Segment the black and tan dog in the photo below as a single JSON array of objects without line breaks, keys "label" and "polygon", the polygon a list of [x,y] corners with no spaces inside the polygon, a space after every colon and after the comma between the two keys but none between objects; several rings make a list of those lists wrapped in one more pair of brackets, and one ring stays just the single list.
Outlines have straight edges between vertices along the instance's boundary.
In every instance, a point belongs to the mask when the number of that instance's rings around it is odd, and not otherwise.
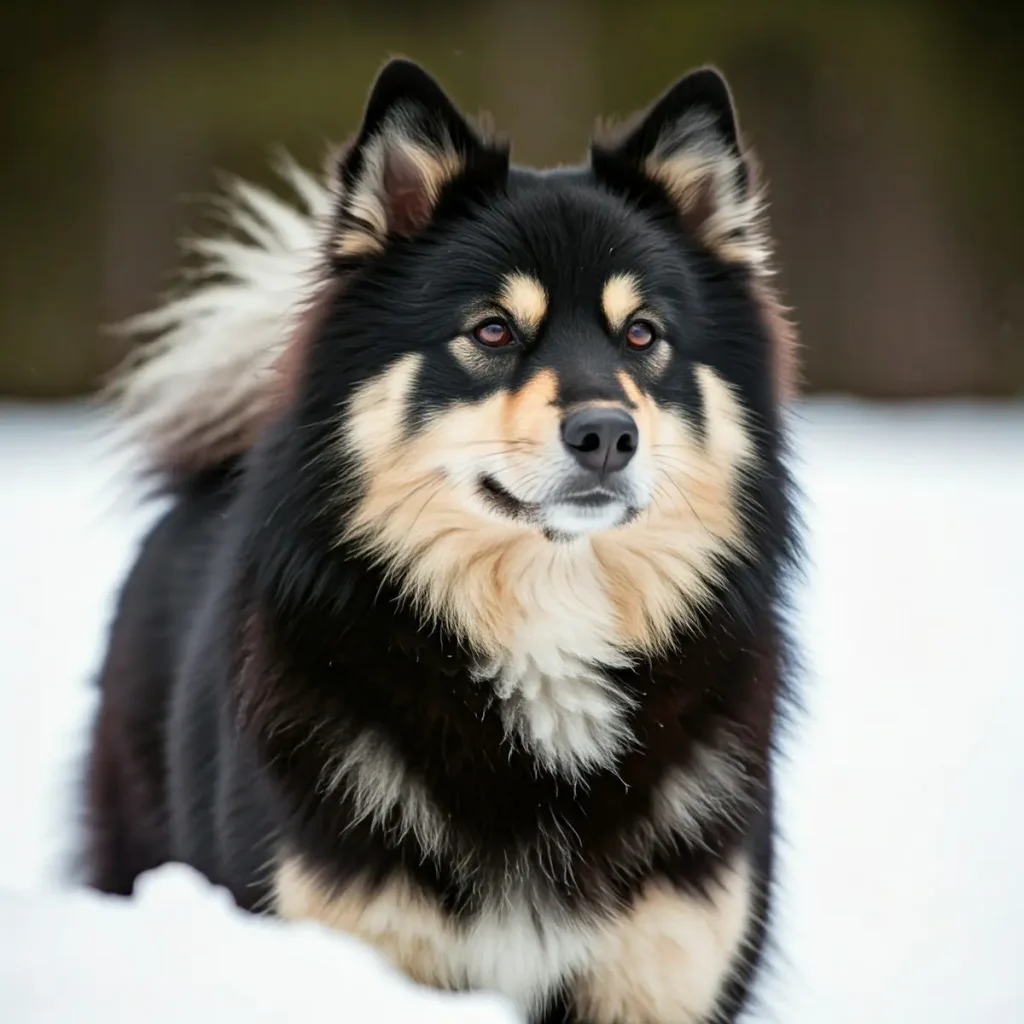
[{"label": "black and tan dog", "polygon": [[247,185],[236,186],[238,238],[201,242],[213,279],[134,325],[157,336],[138,351],[115,388],[127,421],[175,500],[149,535],[123,591],[102,675],[102,697],[88,769],[88,877],[98,889],[128,895],[140,871],[181,860],[230,890],[242,907],[321,921],[365,939],[426,984],[502,991],[533,1020],[631,1024],[733,1020],[748,998],[766,939],[773,845],[771,763],[788,677],[782,601],[797,547],[781,410],[792,382],[792,338],[771,290],[760,200],[723,78],[706,68],[682,78],[631,126],[595,141],[585,166],[541,172],[510,166],[507,148],[470,124],[423,69],[396,59],[376,79],[361,128],[326,185],[292,168],[303,213]]}]

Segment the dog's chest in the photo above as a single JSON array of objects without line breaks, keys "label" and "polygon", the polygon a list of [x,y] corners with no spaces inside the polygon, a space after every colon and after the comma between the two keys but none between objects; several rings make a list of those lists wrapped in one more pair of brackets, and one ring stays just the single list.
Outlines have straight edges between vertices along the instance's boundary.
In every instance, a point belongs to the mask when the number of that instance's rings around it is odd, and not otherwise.
[{"label": "dog's chest", "polygon": [[601,586],[586,573],[577,572],[534,582],[521,597],[522,610],[511,643],[497,656],[475,668],[475,677],[493,687],[509,741],[536,759],[544,769],[577,780],[590,771],[611,768],[634,741],[630,725],[631,698],[611,677],[610,670],[629,666],[631,660],[615,647],[614,618]]}]

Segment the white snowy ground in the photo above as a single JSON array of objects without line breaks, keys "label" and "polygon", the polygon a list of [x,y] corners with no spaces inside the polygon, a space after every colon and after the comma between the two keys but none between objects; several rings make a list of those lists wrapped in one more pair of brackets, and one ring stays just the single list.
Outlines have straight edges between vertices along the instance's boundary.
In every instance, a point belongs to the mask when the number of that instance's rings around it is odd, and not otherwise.
[{"label": "white snowy ground", "polygon": [[[782,779],[785,838],[778,959],[759,1020],[790,1024],[1007,1024],[1024,1020],[1024,513],[1024,407],[937,406],[910,410],[826,402],[806,404],[798,414],[799,474],[806,493],[812,567],[798,616],[807,657],[806,704]],[[110,601],[150,513],[139,514],[97,438],[96,423],[79,407],[44,410],[0,405],[0,925],[0,1019],[8,1024],[209,1021],[479,1022],[489,1024],[516,1020],[504,1004],[487,996],[450,996],[419,989],[394,975],[368,950],[311,926],[289,927],[241,916],[219,893],[182,868],[150,875],[136,904],[69,889],[60,877],[73,834],[72,786]]]}]

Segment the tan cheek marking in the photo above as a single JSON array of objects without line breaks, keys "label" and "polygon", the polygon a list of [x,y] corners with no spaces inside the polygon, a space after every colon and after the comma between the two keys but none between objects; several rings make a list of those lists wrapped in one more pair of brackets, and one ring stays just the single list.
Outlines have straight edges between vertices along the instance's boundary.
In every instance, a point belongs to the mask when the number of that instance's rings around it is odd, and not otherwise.
[{"label": "tan cheek marking", "polygon": [[380,376],[362,385],[355,393],[350,401],[345,427],[348,441],[368,465],[381,457],[394,454],[404,432],[404,420],[409,394],[422,365],[423,357],[415,352],[400,358]]},{"label": "tan cheek marking", "polygon": [[613,332],[620,332],[625,326],[627,319],[640,307],[642,300],[637,279],[633,274],[622,273],[611,276],[606,283],[602,292],[602,306],[607,323]]},{"label": "tan cheek marking", "polygon": [[340,890],[333,890],[325,884],[296,857],[290,857],[281,864],[275,879],[275,901],[277,913],[286,920],[312,920],[360,939],[376,948],[397,967],[418,982],[443,988],[454,987],[447,964],[452,960],[449,950],[455,940],[451,927],[438,908],[405,878],[395,878],[372,888],[358,880]]},{"label": "tan cheek marking", "polygon": [[521,273],[514,273],[505,277],[500,297],[502,304],[516,320],[532,332],[536,332],[540,327],[547,313],[548,299],[546,291],[541,283],[531,276]]},{"label": "tan cheek marking", "polygon": [[753,456],[753,447],[745,426],[743,412],[731,389],[714,370],[704,364],[695,370],[697,380],[703,394],[707,438],[705,444],[708,456],[724,475]]},{"label": "tan cheek marking", "polygon": [[634,523],[607,536],[597,535],[592,543],[608,579],[608,591],[623,642],[640,651],[657,652],[670,642],[675,625],[696,611],[709,598],[711,585],[720,575],[719,560],[743,551],[742,521],[735,503],[735,485],[740,473],[750,466],[754,451],[745,429],[742,409],[729,388],[709,367],[699,367],[696,374],[705,402],[707,429],[704,439],[675,411],[661,408],[622,371],[618,380],[635,407],[634,414],[641,432],[641,450],[650,455],[655,475],[655,492],[651,504]]},{"label": "tan cheek marking", "polygon": [[[366,494],[345,526],[344,536],[364,545],[367,551],[404,570],[401,580],[404,589],[425,611],[456,628],[483,651],[493,653],[509,641],[517,625],[520,608],[514,592],[529,562],[535,562],[538,552],[524,550],[524,544],[546,545],[542,537],[512,522],[476,516],[466,508],[466,499],[475,487],[474,466],[490,452],[501,453],[516,448],[503,439],[521,439],[516,430],[536,430],[533,415],[554,391],[554,380],[536,379],[513,398],[503,391],[483,402],[455,407],[397,446],[389,456],[382,451],[369,466]],[[449,473],[444,466],[454,457],[454,473]],[[463,473],[458,459],[470,457]],[[467,440],[480,442],[467,448]],[[378,401],[385,389],[377,389]]]},{"label": "tan cheek marking", "polygon": [[[677,480],[678,488],[686,493],[688,516],[697,516],[703,530],[742,550],[741,522],[735,502],[735,488],[741,474],[753,458],[753,447],[745,427],[743,411],[729,386],[708,366],[699,366],[694,372],[703,397],[705,430],[702,438],[687,424],[682,424],[675,413],[658,409],[657,414],[661,422],[661,432],[674,447],[674,462],[686,478]],[[672,463],[666,469],[672,474]]]},{"label": "tan cheek marking", "polygon": [[623,917],[612,924],[598,941],[593,962],[577,984],[574,995],[579,1013],[595,1024],[696,1024],[709,1018],[724,984],[736,967],[751,918],[753,883],[748,861],[741,859],[725,871],[707,898],[682,893],[666,885],[651,885]]}]

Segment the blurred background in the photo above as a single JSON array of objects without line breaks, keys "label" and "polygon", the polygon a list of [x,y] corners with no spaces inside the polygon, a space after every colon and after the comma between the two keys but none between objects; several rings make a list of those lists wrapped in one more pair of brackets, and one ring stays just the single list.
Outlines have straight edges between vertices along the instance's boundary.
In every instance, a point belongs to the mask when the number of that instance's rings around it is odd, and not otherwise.
[{"label": "blurred background", "polygon": [[45,399],[81,395],[119,355],[119,344],[97,328],[145,308],[171,281],[180,236],[201,226],[220,171],[274,184],[269,160],[278,145],[319,168],[328,142],[342,140],[355,128],[370,79],[389,54],[404,53],[429,65],[467,110],[489,110],[513,141],[515,159],[544,164],[581,158],[595,117],[632,113],[694,63],[715,62],[733,82],[743,126],[766,167],[785,289],[803,329],[808,389],[884,398],[1020,394],[1024,386],[1024,192],[1021,188],[1024,4],[970,0],[752,0],[748,3],[653,0],[379,0],[203,2],[188,0],[8,0],[0,14],[3,140],[7,157],[0,166],[0,395]]},{"label": "blurred background", "polygon": [[[171,978],[161,949],[203,959],[202,941],[219,944],[200,903],[181,902],[178,930],[159,946],[160,922],[132,913],[133,939],[107,929],[117,912],[97,905],[87,922],[52,892],[76,847],[78,767],[113,599],[155,510],[140,506],[88,396],[123,352],[103,327],[149,307],[177,278],[180,237],[213,227],[209,200],[225,172],[277,187],[271,159],[281,147],[311,167],[356,128],[370,81],[388,56],[401,52],[426,64],[468,112],[490,111],[522,163],[580,160],[596,118],[640,109],[688,67],[714,61],[731,79],[744,128],[766,169],[784,293],[801,328],[807,396],[794,410],[796,465],[808,526],[809,562],[794,616],[806,667],[802,715],[780,758],[781,825],[778,948],[758,1024],[1002,1024],[1024,1021],[1020,960],[1024,940],[1024,827],[1014,813],[1024,786],[1024,348],[1024,2],[945,0],[479,0],[442,4],[416,0],[204,0],[7,0],[0,8],[0,716],[0,811],[9,839],[0,844],[0,1012],[5,1022],[210,1019],[212,989],[195,988],[193,1012],[168,1010],[155,979]],[[259,998],[276,999],[290,1020],[306,954],[294,951]],[[356,1024],[392,1019],[365,985],[341,1017]],[[13,916],[7,893],[36,894]],[[241,952],[233,978],[254,977]],[[213,1015],[222,1022],[254,1019],[242,1011]],[[102,986],[113,962],[125,984]],[[180,905],[173,878],[164,894],[166,905]],[[323,1005],[336,1008],[335,976]]]}]

